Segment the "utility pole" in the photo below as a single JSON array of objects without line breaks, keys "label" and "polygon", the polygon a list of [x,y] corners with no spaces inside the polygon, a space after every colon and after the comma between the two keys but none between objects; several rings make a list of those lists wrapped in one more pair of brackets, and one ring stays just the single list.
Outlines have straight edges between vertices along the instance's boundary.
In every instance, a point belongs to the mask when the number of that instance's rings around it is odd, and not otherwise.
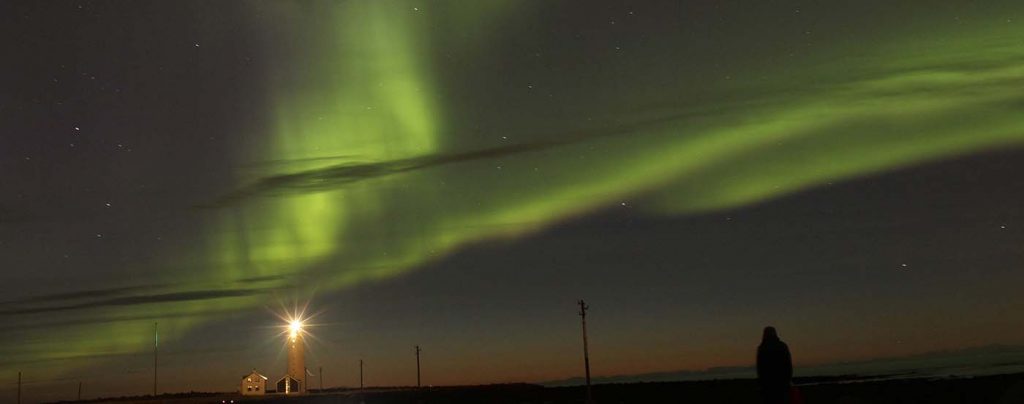
[{"label": "utility pole", "polygon": [[417,372],[417,388],[421,387],[420,365],[420,356],[421,350],[418,344],[415,347],[416,358]]},{"label": "utility pole", "polygon": [[18,373],[17,394],[17,403],[20,404],[21,402],[21,391],[22,377],[22,373],[20,370]]},{"label": "utility pole", "polygon": [[581,316],[582,326],[585,367],[586,383],[586,404],[592,404],[591,379],[590,374],[589,359],[586,324],[586,311],[590,308],[581,298],[578,303],[580,309],[578,314]]},{"label": "utility pole", "polygon": [[82,384],[81,380],[78,384],[78,390],[77,397],[76,401],[81,401]]},{"label": "utility pole", "polygon": [[153,385],[153,396],[156,398],[157,394],[158,356],[158,341],[159,343],[158,334],[158,324],[156,321],[154,324],[154,362]]},{"label": "utility pole", "polygon": [[359,362],[360,374],[360,389],[363,389],[364,386],[363,381],[363,361],[361,358]]},{"label": "utility pole", "polygon": [[319,391],[321,393],[323,393],[323,372],[322,367],[321,365],[318,369],[319,381],[320,386]]}]

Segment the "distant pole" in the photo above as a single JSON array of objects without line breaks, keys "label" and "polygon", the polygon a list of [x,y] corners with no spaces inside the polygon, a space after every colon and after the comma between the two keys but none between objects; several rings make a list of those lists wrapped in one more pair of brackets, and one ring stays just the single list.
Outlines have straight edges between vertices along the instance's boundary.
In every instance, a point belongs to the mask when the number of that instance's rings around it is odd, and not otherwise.
[{"label": "distant pole", "polygon": [[417,387],[421,387],[420,361],[420,356],[421,350],[418,344],[415,347],[416,358],[417,372]]},{"label": "distant pole", "polygon": [[81,401],[82,384],[81,380],[78,384],[78,390],[77,397],[76,401]]},{"label": "distant pole", "polygon": [[361,358],[359,362],[360,378],[360,389],[363,389],[364,386],[363,381],[363,361]]},{"label": "distant pole", "polygon": [[153,386],[153,396],[156,398],[157,394],[158,356],[158,324],[156,321],[154,324],[154,363]]},{"label": "distant pole", "polygon": [[323,391],[323,372],[322,367],[321,365],[318,369],[319,379],[320,387],[319,389],[321,394]]},{"label": "distant pole", "polygon": [[17,394],[17,403],[20,404],[21,402],[21,391],[22,377],[22,373],[20,370],[18,373]]},{"label": "distant pole", "polygon": [[585,366],[586,384],[586,403],[591,404],[592,402],[591,381],[589,363],[589,359],[586,324],[586,311],[590,308],[581,298],[578,302],[580,308],[579,315],[581,316],[582,324],[583,342]]}]

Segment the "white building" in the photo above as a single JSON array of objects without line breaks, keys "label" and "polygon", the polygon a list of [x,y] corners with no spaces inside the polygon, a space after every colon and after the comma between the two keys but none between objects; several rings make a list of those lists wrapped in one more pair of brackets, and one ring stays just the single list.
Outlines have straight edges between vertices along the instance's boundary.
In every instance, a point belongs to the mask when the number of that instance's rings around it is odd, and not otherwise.
[{"label": "white building", "polygon": [[245,395],[264,395],[265,393],[268,378],[260,374],[254,369],[251,373],[241,378],[240,394]]},{"label": "white building", "polygon": [[300,381],[296,379],[291,377],[290,375],[286,375],[281,379],[277,382],[277,393],[289,395],[294,394],[301,394],[302,392],[301,388]]}]

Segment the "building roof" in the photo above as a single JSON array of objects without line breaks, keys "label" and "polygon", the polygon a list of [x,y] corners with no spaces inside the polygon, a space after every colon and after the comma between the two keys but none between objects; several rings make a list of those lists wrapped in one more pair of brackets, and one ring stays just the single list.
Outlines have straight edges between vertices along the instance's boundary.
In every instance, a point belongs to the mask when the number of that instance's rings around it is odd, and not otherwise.
[{"label": "building roof", "polygon": [[245,379],[253,375],[255,375],[263,379],[263,380],[267,380],[269,379],[261,374],[259,374],[255,369],[250,373],[241,377],[243,379]]}]

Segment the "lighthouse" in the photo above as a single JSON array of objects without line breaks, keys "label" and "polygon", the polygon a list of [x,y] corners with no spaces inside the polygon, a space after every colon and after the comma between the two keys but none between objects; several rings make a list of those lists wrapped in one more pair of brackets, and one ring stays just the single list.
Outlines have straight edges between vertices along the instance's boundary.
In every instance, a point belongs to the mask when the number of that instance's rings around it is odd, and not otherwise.
[{"label": "lighthouse", "polygon": [[279,381],[277,389],[278,393],[291,394],[302,394],[306,392],[307,388],[305,381],[306,371],[304,359],[304,341],[301,321],[293,320],[289,323],[288,330],[288,362],[286,375]]},{"label": "lighthouse", "polygon": [[306,391],[305,377],[306,369],[304,359],[304,347],[301,322],[294,320],[289,324],[289,346],[287,375],[298,381],[300,393]]}]

